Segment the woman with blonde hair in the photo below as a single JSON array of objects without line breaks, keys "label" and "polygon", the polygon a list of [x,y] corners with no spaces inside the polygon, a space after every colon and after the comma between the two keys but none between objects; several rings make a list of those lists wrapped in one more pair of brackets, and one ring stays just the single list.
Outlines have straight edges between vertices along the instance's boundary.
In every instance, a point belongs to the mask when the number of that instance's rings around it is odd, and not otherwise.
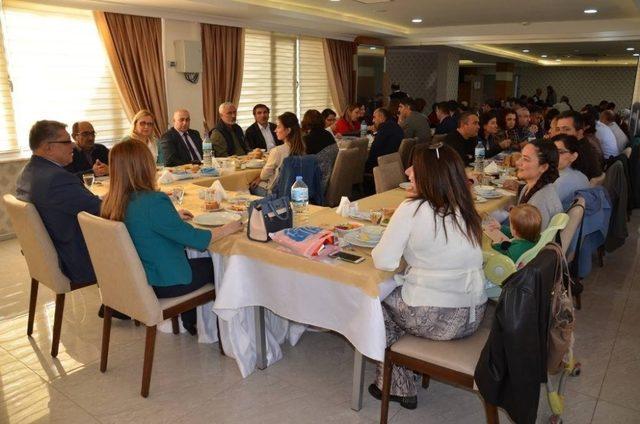
[{"label": "woman with blonde hair", "polygon": [[[101,217],[108,219],[124,222],[143,265],[148,282],[152,287],[159,299],[181,296],[196,290],[207,283],[213,283],[213,270],[211,258],[205,257],[188,259],[185,248],[190,248],[201,251],[206,250],[212,239],[216,240],[241,229],[242,225],[238,221],[210,230],[198,229],[185,222],[194,216],[187,210],[176,211],[168,196],[157,189],[155,163],[149,149],[142,143],[136,140],[130,140],[116,144],[111,150],[109,156],[110,188],[103,200],[101,208]],[[196,309],[182,313],[182,321],[185,328],[192,334],[196,334]]]},{"label": "woman with blonde hair", "polygon": [[154,116],[148,109],[142,109],[134,115],[132,122],[131,127],[127,135],[123,139],[122,141],[136,140],[143,142],[147,146],[153,157],[155,163],[160,164],[164,164],[164,159],[162,158],[157,145],[157,139],[153,133],[155,122]]},{"label": "woman with blonde hair", "polygon": [[342,117],[337,121],[335,125],[335,129],[334,133],[348,136],[359,135],[360,129],[360,124],[359,119],[361,116],[360,105],[353,103],[355,104],[349,104],[345,110]]}]

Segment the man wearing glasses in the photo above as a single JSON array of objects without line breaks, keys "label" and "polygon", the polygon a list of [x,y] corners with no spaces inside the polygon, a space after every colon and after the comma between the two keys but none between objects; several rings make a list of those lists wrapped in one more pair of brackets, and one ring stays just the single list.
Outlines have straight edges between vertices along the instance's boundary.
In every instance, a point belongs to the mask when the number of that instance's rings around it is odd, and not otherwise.
[{"label": "man wearing glasses", "polygon": [[72,127],[72,136],[76,143],[73,152],[73,158],[72,163],[64,167],[66,170],[75,174],[80,175],[92,172],[97,176],[101,176],[108,175],[108,157],[109,151],[104,145],[95,143],[96,133],[91,123],[83,121],[74,123]]}]

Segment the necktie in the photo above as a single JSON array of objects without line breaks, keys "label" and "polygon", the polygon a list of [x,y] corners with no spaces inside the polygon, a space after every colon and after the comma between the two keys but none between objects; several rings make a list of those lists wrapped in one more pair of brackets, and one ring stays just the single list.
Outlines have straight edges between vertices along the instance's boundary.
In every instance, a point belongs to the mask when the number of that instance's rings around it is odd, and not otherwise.
[{"label": "necktie", "polygon": [[182,134],[191,158],[191,162],[195,162],[198,161],[198,155],[189,141],[187,137],[187,133],[186,132]]}]

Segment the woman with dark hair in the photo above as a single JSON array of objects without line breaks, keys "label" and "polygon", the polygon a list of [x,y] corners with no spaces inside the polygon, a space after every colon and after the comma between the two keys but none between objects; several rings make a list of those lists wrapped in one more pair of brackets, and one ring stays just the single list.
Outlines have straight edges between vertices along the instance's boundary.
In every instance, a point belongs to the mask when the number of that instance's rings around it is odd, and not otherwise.
[{"label": "woman with dark hair", "polygon": [[336,112],[329,108],[325,108],[321,113],[324,120],[324,126],[327,131],[335,137],[335,128],[337,120],[337,116]]},{"label": "woman with dark hair", "polygon": [[480,116],[480,123],[479,138],[484,144],[487,158],[490,158],[501,152],[504,149],[508,149],[510,145],[510,140],[503,140],[499,142],[496,137],[499,131],[499,128],[497,122],[497,117],[494,111],[489,111],[487,112],[483,112]]},{"label": "woman with dark hair", "polygon": [[[593,158],[599,162],[601,169],[604,162],[604,156],[600,140],[596,137],[597,127],[596,123],[597,117],[593,112],[593,107],[588,108],[586,107],[581,111],[584,133],[584,138],[592,147],[594,154],[598,158]],[[601,172],[595,172],[600,176]]]},{"label": "woman with dark hair", "polygon": [[305,146],[302,137],[302,132],[296,115],[291,112],[286,112],[277,117],[277,124],[275,132],[278,140],[283,141],[282,144],[271,149],[266,163],[258,177],[251,182],[250,190],[253,195],[264,196],[270,194],[277,181],[283,161],[287,156],[301,156],[305,154]]},{"label": "woman with dark hair", "polygon": [[515,111],[509,108],[505,108],[500,110],[499,114],[497,116],[497,122],[499,129],[498,133],[494,136],[497,142],[502,148],[504,150],[510,149],[512,144],[517,143],[518,136],[516,128],[517,116]]},{"label": "woman with dark hair", "polygon": [[319,111],[311,109],[305,112],[301,124],[301,128],[304,134],[303,139],[307,154],[317,154],[326,147],[336,143],[333,136],[326,130],[324,125],[325,121],[322,115]]},{"label": "woman with dark hair", "polygon": [[[395,211],[381,240],[371,253],[376,268],[388,271],[397,270],[403,257],[408,266],[403,274],[394,277],[401,284],[382,302],[386,331],[387,347],[406,334],[436,340],[450,340],[469,336],[477,330],[484,316],[487,298],[484,290],[481,243],[482,237],[481,218],[475,210],[463,163],[456,151],[441,143],[430,145],[424,144],[416,145],[413,155],[412,166],[405,171],[411,183],[407,198]],[[415,376],[412,371],[394,365],[391,382],[391,399],[409,410],[417,407]],[[369,386],[369,393],[380,400],[382,384],[382,364],[378,364],[375,383]]]},{"label": "woman with dark hair", "polygon": [[542,230],[546,229],[550,220],[555,214],[563,212],[563,207],[557,192],[553,184],[559,176],[558,167],[559,159],[558,150],[555,144],[546,141],[534,140],[523,147],[521,157],[516,164],[518,178],[526,183],[519,195],[518,204],[527,203],[537,207],[542,215]]},{"label": "woman with dark hair", "polygon": [[554,143],[558,149],[559,159],[558,169],[559,173],[558,179],[553,183],[563,206],[563,210],[567,210],[575,198],[575,191],[585,189],[590,187],[589,181],[585,174],[581,172],[579,158],[580,143],[576,137],[563,134],[559,134],[549,140]]},{"label": "woman with dark hair", "polygon": [[557,109],[553,108],[546,111],[544,118],[544,126],[547,130],[545,137],[551,138],[557,134],[557,118],[560,113]]},{"label": "woman with dark hair", "polygon": [[336,122],[335,127],[335,131],[334,133],[348,136],[359,135],[361,122],[360,123],[360,118],[361,114],[360,105],[355,103],[353,104],[349,104],[345,110],[341,118]]}]

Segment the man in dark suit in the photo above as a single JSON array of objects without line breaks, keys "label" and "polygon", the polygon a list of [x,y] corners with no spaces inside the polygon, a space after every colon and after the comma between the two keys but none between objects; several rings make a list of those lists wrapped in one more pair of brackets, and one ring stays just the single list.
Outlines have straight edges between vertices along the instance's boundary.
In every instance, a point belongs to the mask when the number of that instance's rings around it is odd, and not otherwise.
[{"label": "man in dark suit", "polygon": [[376,131],[374,140],[371,146],[365,168],[366,173],[370,173],[377,164],[378,157],[396,152],[398,151],[401,142],[404,137],[404,133],[402,129],[392,118],[388,110],[383,108],[377,108],[373,114],[373,120]]},{"label": "man in dark suit", "polygon": [[451,110],[448,102],[441,102],[436,105],[436,115],[440,123],[436,126],[435,135],[444,134],[448,134],[455,131],[457,127],[457,119],[452,116]]},{"label": "man in dark suit", "polygon": [[173,119],[173,127],[163,134],[159,140],[159,144],[165,159],[165,166],[172,167],[187,164],[201,164],[203,156],[203,143],[200,135],[197,130],[190,129],[190,115],[188,111],[184,109],[179,109],[174,112]]},{"label": "man in dark suit", "polygon": [[480,126],[478,116],[471,112],[463,112],[460,116],[458,123],[458,128],[454,131],[450,133],[445,137],[444,142],[458,152],[465,165],[468,166],[474,159],[474,151],[477,144],[477,138]]},{"label": "man in dark suit", "polygon": [[395,83],[391,85],[392,92],[389,96],[390,100],[401,100],[409,96],[408,95],[408,94],[400,90],[400,85],[396,83]]},{"label": "man in dark suit", "polygon": [[255,119],[254,123],[245,130],[245,141],[250,150],[257,149],[255,148],[270,150],[277,145],[282,144],[282,141],[278,140],[275,133],[276,124],[269,122],[270,110],[265,104],[256,104],[253,109],[253,115]]},{"label": "man in dark suit", "polygon": [[73,150],[73,159],[71,163],[65,167],[66,170],[80,176],[85,173],[89,173],[93,172],[95,176],[101,176],[108,175],[108,159],[109,149],[103,145],[95,143],[96,132],[90,122],[83,121],[72,124],[72,136],[76,143]]}]

